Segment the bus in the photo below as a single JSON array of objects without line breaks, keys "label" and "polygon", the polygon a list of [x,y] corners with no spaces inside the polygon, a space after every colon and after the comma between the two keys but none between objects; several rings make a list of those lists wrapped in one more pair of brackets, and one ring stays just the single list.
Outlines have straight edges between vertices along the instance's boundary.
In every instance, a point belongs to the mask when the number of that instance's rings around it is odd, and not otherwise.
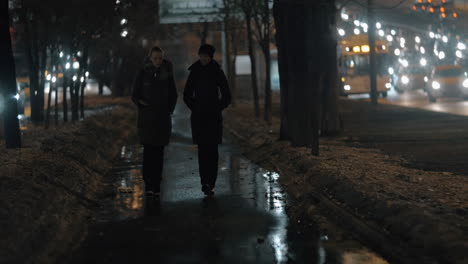
[{"label": "bus", "polygon": [[[370,48],[367,34],[362,34],[360,35],[354,35],[342,38],[338,50],[339,70],[341,81],[341,95],[345,96],[353,94],[370,94]],[[390,62],[392,55],[390,57],[388,43],[386,40],[376,40],[375,46],[376,52],[377,93],[383,97],[386,97],[388,92],[392,87],[388,66],[392,64]]]}]

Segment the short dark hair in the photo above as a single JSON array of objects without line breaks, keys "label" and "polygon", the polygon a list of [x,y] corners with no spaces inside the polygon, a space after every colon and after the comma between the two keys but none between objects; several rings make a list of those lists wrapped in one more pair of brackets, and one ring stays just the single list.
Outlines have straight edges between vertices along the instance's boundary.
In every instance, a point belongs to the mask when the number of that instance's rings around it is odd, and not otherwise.
[{"label": "short dark hair", "polygon": [[164,52],[159,46],[155,46],[153,47],[152,47],[149,53],[149,56],[151,56],[153,52],[159,52],[163,54],[164,54]]},{"label": "short dark hair", "polygon": [[216,50],[215,47],[209,44],[205,44],[201,45],[198,51],[198,54],[203,54],[207,55],[211,57],[213,57],[214,54]]}]

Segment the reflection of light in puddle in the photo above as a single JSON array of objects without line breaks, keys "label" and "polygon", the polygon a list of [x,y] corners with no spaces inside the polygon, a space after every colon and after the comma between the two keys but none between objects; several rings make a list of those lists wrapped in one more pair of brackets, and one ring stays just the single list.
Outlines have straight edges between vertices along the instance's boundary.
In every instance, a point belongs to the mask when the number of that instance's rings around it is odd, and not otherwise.
[{"label": "reflection of light in puddle", "polygon": [[277,262],[280,263],[284,262],[288,259],[286,257],[288,250],[288,246],[286,242],[285,244],[286,236],[286,232],[287,220],[285,219],[281,219],[277,231],[270,235],[270,240],[275,252],[275,257]]},{"label": "reflection of light in puddle", "polygon": [[389,264],[386,261],[378,257],[372,253],[365,251],[359,251],[355,252],[347,252],[342,255],[342,263],[345,264]]},{"label": "reflection of light in puddle", "polygon": [[325,264],[326,262],[326,252],[322,245],[320,244],[322,243],[319,243],[318,254],[318,259],[317,263],[320,264]]},{"label": "reflection of light in puddle", "polygon": [[277,263],[283,263],[287,261],[288,245],[286,242],[287,234],[288,219],[285,213],[284,208],[284,197],[281,193],[281,188],[276,182],[280,175],[275,172],[266,172],[261,175],[266,179],[265,185],[267,204],[268,209],[275,214],[278,222],[278,224],[271,234],[269,234],[269,239],[272,246],[275,252],[275,256]]},{"label": "reflection of light in puddle", "polygon": [[276,172],[267,172],[263,174],[263,177],[269,180],[273,180],[276,181],[279,177],[280,175]]},{"label": "reflection of light in puddle", "polygon": [[121,193],[117,196],[116,201],[117,205],[116,208],[119,208],[120,213],[120,217],[122,220],[128,218],[135,218],[140,217],[143,212],[144,199],[143,198],[143,189],[141,185],[137,182],[141,171],[137,169],[133,169],[122,175],[119,181],[121,186],[125,189],[132,189],[127,192]]},{"label": "reflection of light in puddle", "polygon": [[125,156],[126,151],[126,147],[124,145],[121,149],[121,158],[124,158]]}]

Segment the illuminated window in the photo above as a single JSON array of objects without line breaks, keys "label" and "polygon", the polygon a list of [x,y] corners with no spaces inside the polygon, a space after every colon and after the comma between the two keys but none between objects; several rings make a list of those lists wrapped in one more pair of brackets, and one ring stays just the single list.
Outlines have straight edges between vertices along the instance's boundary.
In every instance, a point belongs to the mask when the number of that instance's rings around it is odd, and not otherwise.
[{"label": "illuminated window", "polygon": [[369,52],[370,50],[370,49],[369,45],[365,45],[361,46],[362,53],[363,52]]},{"label": "illuminated window", "polygon": [[353,48],[353,52],[361,52],[361,50],[360,46],[354,46]]}]

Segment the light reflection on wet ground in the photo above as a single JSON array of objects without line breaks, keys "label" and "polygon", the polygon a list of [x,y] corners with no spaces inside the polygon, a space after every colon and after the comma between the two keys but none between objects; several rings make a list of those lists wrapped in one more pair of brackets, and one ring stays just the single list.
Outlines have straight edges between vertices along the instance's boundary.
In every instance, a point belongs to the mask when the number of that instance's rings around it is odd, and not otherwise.
[{"label": "light reflection on wet ground", "polygon": [[384,263],[370,260],[359,253],[326,252],[327,235],[305,238],[297,235],[285,212],[287,197],[278,182],[280,174],[262,169],[241,156],[239,148],[229,145],[221,145],[220,150],[219,174],[214,198],[205,198],[200,189],[196,148],[190,144],[187,115],[179,107],[174,119],[175,139],[166,150],[166,158],[162,186],[162,195],[160,200],[146,199],[143,194],[143,185],[140,162],[142,153],[142,148],[136,145],[122,147],[120,160],[112,170],[108,188],[115,190],[116,195],[102,200],[103,208],[96,215],[97,224],[90,229],[90,235],[74,258],[75,263],[84,263],[88,261],[110,263],[134,263],[151,260],[156,263],[354,263],[359,264]]}]

